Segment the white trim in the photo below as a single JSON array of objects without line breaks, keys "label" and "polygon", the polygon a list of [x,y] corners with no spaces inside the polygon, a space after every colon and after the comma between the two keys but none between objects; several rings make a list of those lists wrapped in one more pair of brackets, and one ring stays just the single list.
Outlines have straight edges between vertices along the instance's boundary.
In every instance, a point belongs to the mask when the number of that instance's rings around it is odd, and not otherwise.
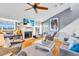
[{"label": "white trim", "polygon": [[18,20],[11,19],[1,18],[0,19],[0,20],[5,21],[14,22],[18,22]]}]

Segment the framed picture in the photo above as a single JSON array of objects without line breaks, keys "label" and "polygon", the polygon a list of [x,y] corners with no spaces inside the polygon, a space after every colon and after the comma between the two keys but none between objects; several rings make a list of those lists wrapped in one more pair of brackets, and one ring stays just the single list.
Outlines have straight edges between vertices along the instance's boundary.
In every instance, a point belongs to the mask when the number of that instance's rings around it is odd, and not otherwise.
[{"label": "framed picture", "polygon": [[51,18],[50,21],[50,30],[58,31],[60,29],[59,26],[60,28],[59,22],[60,24],[59,20],[60,22],[59,18]]},{"label": "framed picture", "polygon": [[23,18],[23,25],[27,25],[29,22],[27,18]]},{"label": "framed picture", "polygon": [[32,19],[23,18],[23,25],[27,25],[30,24],[32,26],[36,25],[35,24],[34,20]]}]

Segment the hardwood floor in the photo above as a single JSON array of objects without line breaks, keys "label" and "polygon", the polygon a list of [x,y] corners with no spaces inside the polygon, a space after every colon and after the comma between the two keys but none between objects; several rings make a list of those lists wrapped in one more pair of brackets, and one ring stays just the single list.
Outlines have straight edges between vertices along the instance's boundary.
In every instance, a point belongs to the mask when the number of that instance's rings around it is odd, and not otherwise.
[{"label": "hardwood floor", "polygon": [[22,48],[25,48],[32,45],[33,44],[37,41],[40,40],[42,40],[42,38],[35,38],[37,39],[33,38],[27,38],[29,39],[25,39],[25,40],[22,44]]}]

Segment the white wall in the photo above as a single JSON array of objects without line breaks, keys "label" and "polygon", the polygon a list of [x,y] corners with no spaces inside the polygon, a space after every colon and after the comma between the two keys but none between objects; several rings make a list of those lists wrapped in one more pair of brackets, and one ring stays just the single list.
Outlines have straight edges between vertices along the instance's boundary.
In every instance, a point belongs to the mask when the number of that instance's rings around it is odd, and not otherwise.
[{"label": "white wall", "polygon": [[70,35],[74,34],[72,33],[79,34],[79,19],[77,19],[71,23],[59,31],[62,32],[63,32],[69,35]]},{"label": "white wall", "polygon": [[[51,17],[51,19],[55,17],[58,17],[60,20],[60,29],[64,28],[64,27],[72,22],[78,18],[79,18],[79,6],[78,8],[79,4],[77,3],[71,3],[71,5],[72,9],[71,7],[72,11],[69,9],[62,12],[56,15]],[[46,20],[48,21],[43,22],[43,25],[48,24],[49,26],[47,28],[49,33],[50,29],[50,17]]]}]

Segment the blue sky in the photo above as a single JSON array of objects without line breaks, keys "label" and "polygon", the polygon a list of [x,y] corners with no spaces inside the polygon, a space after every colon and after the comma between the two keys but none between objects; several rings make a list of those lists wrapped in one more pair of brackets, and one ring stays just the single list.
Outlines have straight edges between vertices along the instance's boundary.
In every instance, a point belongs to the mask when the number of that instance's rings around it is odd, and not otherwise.
[{"label": "blue sky", "polygon": [[1,27],[8,28],[13,28],[14,27],[14,23],[10,22],[0,22],[0,29]]}]

